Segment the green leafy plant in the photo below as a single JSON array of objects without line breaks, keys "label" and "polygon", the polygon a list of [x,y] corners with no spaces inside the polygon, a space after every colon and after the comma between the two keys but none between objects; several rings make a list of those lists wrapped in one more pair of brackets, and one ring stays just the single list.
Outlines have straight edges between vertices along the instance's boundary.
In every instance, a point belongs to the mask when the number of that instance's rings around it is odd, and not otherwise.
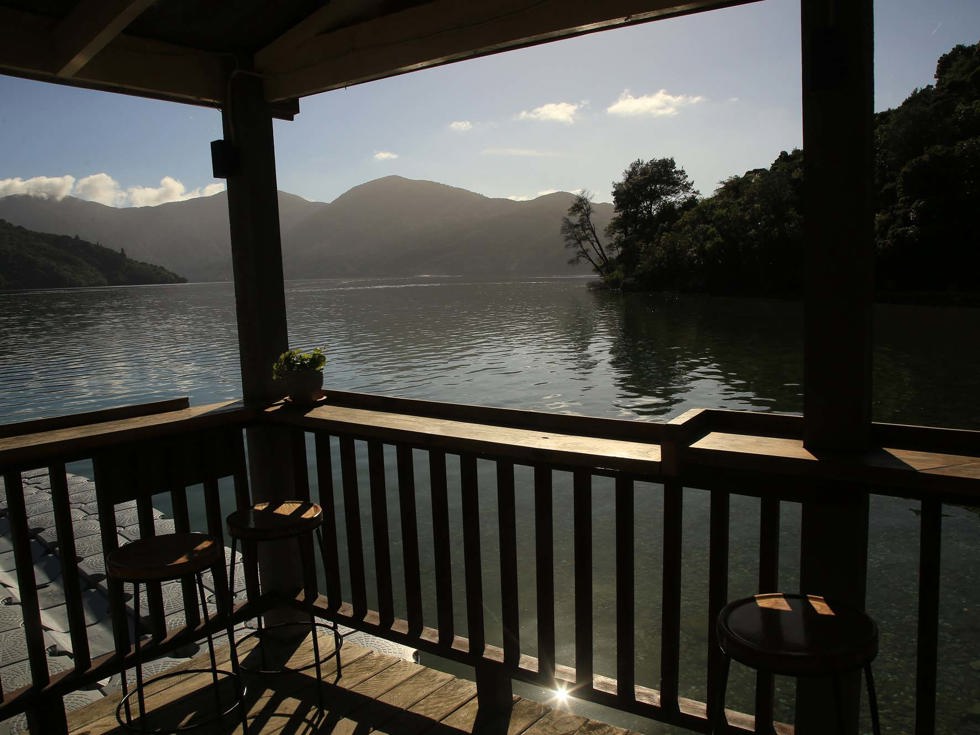
[{"label": "green leafy plant", "polygon": [[315,348],[305,352],[297,349],[289,350],[281,354],[273,365],[273,379],[280,380],[292,373],[305,372],[318,372],[322,370],[327,359],[321,348]]}]

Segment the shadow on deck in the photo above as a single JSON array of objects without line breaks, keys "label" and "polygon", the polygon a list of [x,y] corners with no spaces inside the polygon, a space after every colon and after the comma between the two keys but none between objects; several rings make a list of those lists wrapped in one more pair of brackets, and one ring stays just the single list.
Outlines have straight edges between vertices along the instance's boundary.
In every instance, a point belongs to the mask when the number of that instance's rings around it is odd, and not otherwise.
[{"label": "shadow on deck", "polygon": [[[475,684],[406,660],[382,654],[349,642],[343,646],[339,676],[335,656],[323,661],[323,712],[318,707],[310,637],[291,646],[282,657],[291,668],[310,667],[304,670],[270,675],[246,674],[249,733],[362,735],[374,731],[397,735],[484,733],[491,735],[626,735],[627,731],[516,697],[510,714],[489,718],[479,714]],[[192,723],[215,712],[216,703],[209,673],[167,679],[147,689],[148,731]],[[102,735],[128,732],[116,721],[115,712],[119,702],[119,693],[70,714],[69,724],[71,735]],[[193,732],[240,734],[241,718],[237,710],[219,721]],[[245,666],[259,661],[253,640],[240,645],[239,652]],[[206,652],[189,661],[182,669],[207,668],[208,661]],[[235,696],[230,680],[224,680],[220,689],[225,704]],[[321,635],[319,642],[322,657],[332,650],[332,639]],[[219,650],[219,666],[227,668],[227,648]]]}]

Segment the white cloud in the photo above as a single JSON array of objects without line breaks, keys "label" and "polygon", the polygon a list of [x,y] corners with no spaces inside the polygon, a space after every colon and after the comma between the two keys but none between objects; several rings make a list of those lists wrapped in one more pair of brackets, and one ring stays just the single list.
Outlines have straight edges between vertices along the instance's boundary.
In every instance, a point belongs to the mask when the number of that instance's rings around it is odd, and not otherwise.
[{"label": "white cloud", "polygon": [[134,186],[124,190],[114,178],[104,172],[90,175],[77,180],[71,175],[56,177],[36,177],[25,180],[18,178],[0,179],[0,197],[22,194],[42,198],[60,200],[70,195],[81,199],[115,207],[138,206],[151,206],[176,201],[180,201],[217,194],[225,189],[224,183],[214,183],[188,191],[180,180],[167,176],[162,179],[159,187]]},{"label": "white cloud", "polygon": [[627,117],[648,116],[657,117],[676,116],[681,108],[702,102],[705,98],[701,96],[679,95],[671,95],[664,89],[660,89],[657,93],[635,97],[625,90],[616,102],[607,108],[607,113],[618,116]]},{"label": "white cloud", "polygon": [[547,190],[542,190],[531,196],[512,195],[505,198],[515,201],[530,201],[537,198],[551,194],[557,193],[560,190],[554,189],[545,189]]},{"label": "white cloud", "polygon": [[380,161],[397,159],[400,156],[396,153],[388,151],[379,151],[374,154],[374,159]]},{"label": "white cloud", "polygon": [[560,155],[552,152],[533,149],[515,148],[489,148],[481,151],[482,155],[506,156],[519,157],[554,157]]},{"label": "white cloud", "polygon": [[565,124],[570,124],[574,123],[576,114],[582,105],[579,104],[564,102],[546,104],[529,111],[523,111],[518,115],[518,119],[525,120],[548,121],[559,122]]},{"label": "white cloud", "polygon": [[74,176],[67,175],[59,177],[50,177],[40,176],[27,179],[16,178],[0,179],[0,197],[15,195],[26,195],[38,198],[61,200],[70,194],[75,181]]},{"label": "white cloud", "polygon": [[126,192],[126,203],[131,206],[154,206],[170,202],[183,201],[204,196],[211,196],[225,189],[222,183],[215,183],[188,191],[183,183],[169,176],[165,176],[161,179],[159,187],[150,187],[138,186],[130,187]]},{"label": "white cloud", "polygon": [[471,130],[473,126],[470,121],[462,120],[464,121],[454,121],[449,124],[450,129],[456,132],[465,132]]},{"label": "white cloud", "polygon": [[125,204],[127,196],[120,186],[118,182],[106,173],[98,173],[82,178],[76,182],[73,194],[78,198],[103,204],[109,206],[121,206]]}]

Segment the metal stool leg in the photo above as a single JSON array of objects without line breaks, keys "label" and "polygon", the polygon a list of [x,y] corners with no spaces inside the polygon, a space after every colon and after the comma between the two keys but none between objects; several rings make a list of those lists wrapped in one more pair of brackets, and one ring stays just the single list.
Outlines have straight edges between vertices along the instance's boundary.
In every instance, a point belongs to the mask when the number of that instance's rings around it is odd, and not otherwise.
[{"label": "metal stool leg", "polygon": [[880,726],[875,687],[870,663],[865,665],[864,670],[866,680],[872,725],[872,730],[874,735],[881,735]]},{"label": "metal stool leg", "polygon": [[243,735],[247,735],[247,713],[245,703],[246,688],[242,676],[237,653],[237,645],[234,635],[234,623],[233,619],[234,605],[235,569],[237,539],[233,537],[232,542],[230,572],[231,578],[228,584],[229,594],[226,602],[222,590],[225,585],[215,582],[215,598],[219,613],[225,616],[226,624],[226,632],[229,643],[229,657],[233,673],[236,679],[236,691],[237,691],[243,731]]},{"label": "metal stool leg", "polygon": [[136,667],[136,679],[137,695],[142,732],[147,732],[146,721],[146,711],[142,672],[142,661],[140,653],[140,633],[139,628],[141,619],[140,612],[139,583],[133,583],[134,595],[134,651]]},{"label": "metal stool leg", "polygon": [[[341,648],[343,644],[343,637],[340,635],[338,626],[335,621],[331,621],[334,640],[337,677],[341,675],[342,671]],[[323,538],[322,528],[317,528],[316,537],[320,548],[321,560],[325,565],[326,553],[325,544]]]},{"label": "metal stool leg", "polygon": [[[125,663],[125,657],[128,652],[129,636],[127,629],[126,634],[126,649],[124,650],[119,644],[117,638],[117,653],[120,657],[121,667],[120,675],[121,681],[122,700],[124,704],[124,709],[127,725],[132,728],[132,722],[131,709],[128,696],[128,690],[127,669]],[[138,624],[134,624],[134,634],[138,639]],[[124,590],[124,586],[120,583],[119,587]]]},{"label": "metal stool leg", "polygon": [[221,711],[221,703],[219,690],[218,667],[212,634],[210,628],[210,618],[207,607],[207,603],[202,573],[197,571],[196,578],[202,614],[205,626],[210,659],[213,684],[213,688],[217,710]]},{"label": "metal stool leg", "polygon": [[[315,612],[311,610],[310,615],[310,627],[312,638],[317,684],[317,692],[318,704],[321,710],[323,709],[322,676],[322,667],[320,659],[318,639],[317,624]],[[305,555],[300,554],[304,560],[304,577],[312,577],[315,581],[315,567],[311,570],[307,568],[307,561]],[[307,580],[304,578],[304,586]],[[299,539],[297,539],[298,543],[301,546]]]}]

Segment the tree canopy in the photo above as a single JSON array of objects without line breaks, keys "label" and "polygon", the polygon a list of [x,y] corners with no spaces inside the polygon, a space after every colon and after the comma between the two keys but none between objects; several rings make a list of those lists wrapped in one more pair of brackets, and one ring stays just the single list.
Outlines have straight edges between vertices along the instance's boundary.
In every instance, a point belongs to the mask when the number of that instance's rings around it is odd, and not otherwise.
[{"label": "tree canopy", "polygon": [[[710,197],[700,198],[683,169],[671,158],[633,161],[612,189],[616,214],[605,232],[605,245],[590,224],[588,207],[569,212],[580,232],[590,233],[590,242],[608,256],[595,270],[609,287],[655,290],[664,289],[745,295],[794,296],[801,293],[803,269],[801,194],[803,152],[781,152],[769,168],[756,169],[723,181]],[[977,274],[980,270],[980,46],[957,46],[938,60],[934,84],[914,91],[899,107],[875,115],[876,244],[878,289],[888,298],[922,292],[958,295],[978,295]],[[563,223],[562,234],[570,248],[575,239]]]}]

